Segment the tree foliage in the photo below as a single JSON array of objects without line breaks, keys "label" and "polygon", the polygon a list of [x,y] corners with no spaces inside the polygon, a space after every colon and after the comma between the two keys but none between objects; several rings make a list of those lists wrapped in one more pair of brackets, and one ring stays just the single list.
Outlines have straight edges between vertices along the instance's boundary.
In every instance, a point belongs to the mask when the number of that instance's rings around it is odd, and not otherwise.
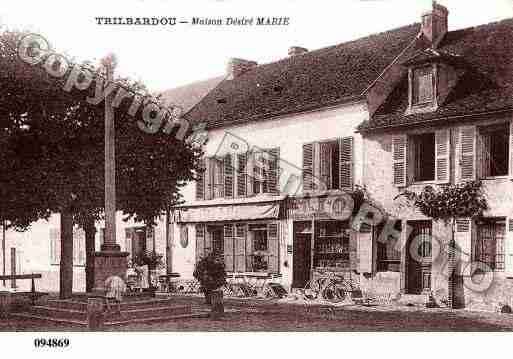
[{"label": "tree foliage", "polygon": [[458,218],[476,218],[482,216],[484,211],[488,210],[488,204],[485,196],[482,190],[482,183],[479,181],[471,181],[460,184],[450,185],[445,185],[437,189],[431,186],[426,186],[419,194],[412,191],[406,191],[402,194],[418,208],[426,216],[435,220],[441,220],[447,223],[453,219]]},{"label": "tree foliage", "polygon": [[[104,101],[94,106],[85,99],[94,96],[95,82],[86,90],[63,91],[67,76],[57,78],[50,76],[42,66],[25,64],[18,56],[16,52],[19,39],[25,34],[17,32],[5,32],[0,34],[0,197],[0,214],[13,227],[19,230],[27,229],[30,223],[42,218],[48,218],[51,214],[65,210],[73,212],[75,223],[82,224],[91,219],[98,220],[102,216],[104,204]],[[168,208],[180,202],[179,190],[185,183],[194,179],[201,152],[198,148],[161,131],[151,134],[141,131],[136,122],[142,119],[142,106],[134,116],[129,115],[129,108],[135,95],[141,96],[146,101],[160,101],[159,97],[151,95],[143,84],[124,78],[115,78],[116,83],[127,89],[130,94],[115,110],[116,152],[116,173],[117,209],[123,211],[125,218],[151,223]],[[88,63],[83,63],[95,76],[95,81],[100,78],[101,70]]]}]

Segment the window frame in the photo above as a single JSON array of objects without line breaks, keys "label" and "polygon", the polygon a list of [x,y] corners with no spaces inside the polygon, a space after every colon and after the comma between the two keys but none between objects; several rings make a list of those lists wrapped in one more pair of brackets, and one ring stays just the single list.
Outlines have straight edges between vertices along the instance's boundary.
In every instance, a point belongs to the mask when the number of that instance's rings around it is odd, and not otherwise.
[{"label": "window frame", "polygon": [[[407,169],[408,175],[406,176],[412,179],[413,184],[431,184],[437,182],[436,169],[436,132],[427,131],[427,132],[416,133],[408,134],[407,150],[408,154],[408,161],[410,164]],[[415,139],[421,136],[429,135],[428,134],[433,136],[433,178],[426,180],[417,180],[417,168],[418,164],[416,152],[417,141]]]},{"label": "window frame", "polygon": [[[479,243],[480,239],[481,231],[481,226],[488,225],[492,223],[495,225],[502,223],[504,231],[501,240],[502,242],[500,246],[497,246],[497,228],[495,228],[495,232],[493,234],[495,242],[494,245],[495,249],[493,267],[490,272],[506,272],[506,252],[507,230],[508,232],[507,223],[507,219],[503,217],[491,217],[489,218],[484,218],[480,221],[476,223],[476,235],[472,236],[471,255],[472,261],[486,264],[486,265],[490,266],[490,262],[486,262],[480,261],[477,257],[477,247]],[[498,247],[502,249],[502,251],[498,253]],[[498,261],[498,257],[502,257],[502,261]],[[498,263],[501,263],[500,268],[498,268]]]},{"label": "window frame", "polygon": [[[481,163],[481,166],[477,169],[478,173],[478,178],[485,180],[505,179],[510,177],[511,169],[510,157],[512,144],[511,141],[511,123],[506,121],[499,122],[481,126],[477,126],[477,155],[478,159],[477,163]],[[484,136],[489,136],[494,133],[503,131],[507,129],[506,141],[507,147],[505,155],[505,159],[507,167],[505,174],[499,175],[487,175],[484,168],[485,164],[484,152],[484,148],[487,144],[485,143]],[[493,161],[490,157],[489,161]]]}]

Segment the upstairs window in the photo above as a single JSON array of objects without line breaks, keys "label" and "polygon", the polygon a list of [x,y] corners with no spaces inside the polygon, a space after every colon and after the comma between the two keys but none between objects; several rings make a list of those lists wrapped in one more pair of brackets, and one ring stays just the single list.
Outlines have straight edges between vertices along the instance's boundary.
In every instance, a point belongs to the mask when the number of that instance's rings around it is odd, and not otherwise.
[{"label": "upstairs window", "polygon": [[334,140],[303,144],[303,187],[304,191],[321,190],[344,189],[351,188],[353,184],[353,137],[346,137]]},{"label": "upstairs window", "polygon": [[413,175],[414,182],[431,181],[435,180],[435,133],[427,133],[418,135],[411,136],[411,142],[414,162]]},{"label": "upstairs window", "polygon": [[481,177],[489,177],[504,176],[508,175],[509,169],[509,140],[510,136],[508,123],[495,126],[490,126],[479,128],[480,140],[481,159],[480,163],[482,167],[481,170]]},{"label": "upstairs window", "polygon": [[422,68],[413,70],[412,97],[412,105],[431,103],[434,97],[433,78],[433,73],[431,67],[426,67]]}]

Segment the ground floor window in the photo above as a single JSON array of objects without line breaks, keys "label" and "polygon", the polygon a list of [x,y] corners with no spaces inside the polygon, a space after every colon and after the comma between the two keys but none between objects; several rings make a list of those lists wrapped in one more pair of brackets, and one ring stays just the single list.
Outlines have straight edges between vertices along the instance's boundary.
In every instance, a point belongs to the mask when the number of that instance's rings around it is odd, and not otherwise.
[{"label": "ground floor window", "polygon": [[202,257],[211,253],[221,256],[223,256],[227,272],[256,272],[279,273],[279,242],[278,229],[279,227],[277,222],[262,222],[258,223],[226,223],[210,225],[200,224],[196,224],[196,256],[197,260]]},{"label": "ground floor window", "polygon": [[504,270],[504,242],[506,225],[504,219],[488,219],[477,223],[477,235],[474,240],[472,254],[474,261],[484,263],[492,270],[500,271]]},{"label": "ground floor window", "polygon": [[[382,232],[385,226],[383,224],[373,228],[373,235],[376,240],[375,242],[377,247],[376,252],[376,264],[378,272],[391,271],[396,272],[400,272],[401,253],[397,245],[400,238],[396,235],[390,235],[385,238],[382,238]],[[400,231],[401,231],[401,222],[399,219],[395,224],[394,229]]]}]

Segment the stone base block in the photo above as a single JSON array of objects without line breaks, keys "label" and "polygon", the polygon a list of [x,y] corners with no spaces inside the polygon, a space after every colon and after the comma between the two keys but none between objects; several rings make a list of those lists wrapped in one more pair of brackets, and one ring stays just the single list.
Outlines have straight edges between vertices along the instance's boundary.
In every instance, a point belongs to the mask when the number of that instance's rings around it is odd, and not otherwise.
[{"label": "stone base block", "polygon": [[126,281],[126,275],[128,264],[127,262],[128,252],[112,251],[102,251],[94,253],[93,268],[94,287],[93,290],[98,291],[105,290],[104,285],[105,281],[109,276],[116,275]]}]

